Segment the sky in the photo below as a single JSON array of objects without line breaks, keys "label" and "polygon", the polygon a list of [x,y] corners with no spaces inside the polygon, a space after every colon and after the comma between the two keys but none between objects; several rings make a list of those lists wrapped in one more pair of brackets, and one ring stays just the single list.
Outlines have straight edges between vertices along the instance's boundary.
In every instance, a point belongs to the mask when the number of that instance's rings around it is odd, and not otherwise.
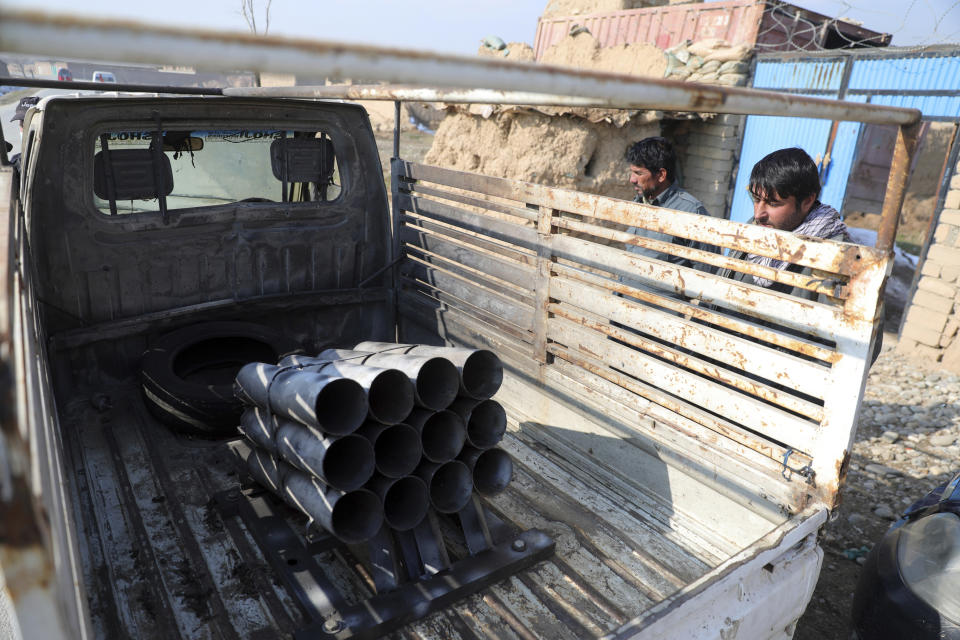
[{"label": "sky", "polygon": [[[269,34],[382,45],[468,55],[475,54],[482,38],[494,34],[507,42],[518,41],[533,44],[538,18],[547,4],[547,0],[398,0],[272,0]],[[893,34],[893,46],[911,46],[960,42],[960,0],[795,0],[793,4],[828,16],[848,17],[863,23],[866,28]],[[162,24],[245,32],[248,28],[240,10],[241,0],[165,0],[161,2],[136,2],[113,0],[87,0],[82,3],[71,0],[0,0],[0,7],[8,9],[27,9],[99,17],[110,17]],[[257,7],[257,21],[262,31],[264,0],[254,0]]]}]

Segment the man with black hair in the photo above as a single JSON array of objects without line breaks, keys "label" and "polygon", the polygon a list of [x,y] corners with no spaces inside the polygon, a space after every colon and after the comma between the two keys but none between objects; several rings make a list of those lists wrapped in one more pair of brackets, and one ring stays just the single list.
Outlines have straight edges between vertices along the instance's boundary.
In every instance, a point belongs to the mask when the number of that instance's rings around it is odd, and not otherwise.
[{"label": "man with black hair", "polygon": [[[748,189],[754,204],[753,224],[792,232],[796,234],[849,242],[853,241],[839,213],[831,206],[821,203],[818,199],[821,187],[817,166],[807,153],[799,148],[788,148],[772,152],[756,163],[752,170]],[[799,270],[796,266],[771,258],[747,254],[733,255],[739,258],[778,269]],[[775,283],[759,276],[751,276],[753,282],[761,286],[790,293],[790,286]],[[811,293],[805,290],[795,290],[794,295],[806,295]]]},{"label": "man with black hair", "polygon": [[[704,215],[710,215],[703,204],[688,192],[678,186],[676,180],[677,160],[671,142],[660,136],[643,139],[630,145],[626,152],[626,159],[630,166],[629,180],[637,193],[633,201],[659,207]],[[715,247],[700,244],[690,240],[653,231],[631,227],[630,231],[639,236],[707,250],[716,251]],[[631,245],[629,250],[638,254],[686,266],[693,266],[690,260]]]},{"label": "man with black hair", "polygon": [[[818,199],[821,188],[818,168],[810,156],[800,148],[786,148],[770,153],[753,166],[748,188],[754,204],[753,224],[802,235],[852,243],[851,237],[839,212],[831,206],[821,203]],[[719,275],[754,284],[776,291],[811,300],[818,300],[822,297],[813,291],[726,269],[721,271]],[[745,260],[770,267],[811,274],[811,269],[771,258],[739,251],[731,254],[731,258]],[[878,357],[882,345],[883,331],[878,331],[873,342],[871,363]]]},{"label": "man with black hair", "polygon": [[[649,137],[636,142],[629,146],[626,152],[626,159],[630,166],[629,180],[636,192],[634,201],[658,207],[703,215],[710,215],[703,204],[691,194],[678,186],[676,178],[677,164],[676,155],[670,142],[662,137]],[[638,236],[716,253],[719,251],[717,247],[681,237],[636,227],[629,227],[628,231]],[[685,267],[691,267],[704,271],[710,271],[711,267],[668,253],[629,244],[626,249],[632,253]],[[631,286],[651,291],[649,286],[630,280]],[[683,299],[679,294],[657,290],[660,294]]]}]

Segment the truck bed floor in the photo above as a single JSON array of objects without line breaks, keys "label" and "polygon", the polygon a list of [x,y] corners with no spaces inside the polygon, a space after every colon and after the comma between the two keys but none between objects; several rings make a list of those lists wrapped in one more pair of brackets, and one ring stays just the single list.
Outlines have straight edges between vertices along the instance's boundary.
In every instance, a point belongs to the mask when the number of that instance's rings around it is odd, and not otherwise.
[{"label": "truck bed floor", "polygon": [[[288,637],[307,622],[238,519],[222,519],[211,501],[214,493],[237,487],[244,476],[235,452],[237,441],[198,441],[174,434],[148,414],[134,383],[107,389],[113,407],[99,412],[84,394],[63,405],[61,422],[67,459],[75,479],[71,486],[88,597],[95,637],[180,638],[257,638]],[[694,522],[673,526],[686,515],[671,512],[658,498],[605,478],[602,466],[587,467],[558,454],[532,429],[513,423],[502,445],[514,458],[515,472],[511,487],[488,503],[501,518],[520,528],[540,528],[556,540],[556,556],[398,632],[399,637],[524,638],[596,637],[610,631],[710,570],[736,550],[711,537],[709,528]],[[350,567],[355,561],[347,548],[321,558],[329,578],[365,596],[370,589]]]}]

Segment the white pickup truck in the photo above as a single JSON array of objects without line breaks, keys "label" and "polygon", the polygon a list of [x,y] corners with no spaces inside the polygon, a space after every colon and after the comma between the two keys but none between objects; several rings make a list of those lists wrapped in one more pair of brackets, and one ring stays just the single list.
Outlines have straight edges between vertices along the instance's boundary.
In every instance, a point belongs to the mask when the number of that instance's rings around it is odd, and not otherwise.
[{"label": "white pickup truck", "polygon": [[[0,13],[0,50],[175,63],[194,55],[216,65],[290,71],[329,68],[355,77],[379,68],[387,80],[489,87],[508,103],[575,104],[791,114],[901,125],[878,248],[794,236],[780,231],[393,159],[389,201],[369,120],[360,106],[268,96],[284,89],[251,89],[249,97],[69,97],[44,99],[27,114],[20,182],[6,166],[0,175],[0,507],[0,636],[16,638],[175,638],[372,637],[381,633],[420,638],[789,638],[813,591],[823,557],[816,536],[839,500],[866,375],[918,113],[914,111],[477,60],[146,29],[121,24],[72,22],[69,39],[42,15]],[[491,349],[503,360],[507,373],[496,399],[507,409],[509,429],[502,445],[514,459],[514,477],[506,491],[486,501],[492,524],[552,540],[532,562],[471,587],[474,576],[455,563],[414,586],[424,592],[441,583],[456,597],[401,602],[393,626],[354,626],[343,611],[366,607],[379,583],[368,571],[363,548],[325,543],[292,511],[271,511],[256,523],[222,507],[223,496],[244,489],[247,503],[261,509],[237,460],[244,441],[226,432],[201,439],[170,428],[155,417],[156,398],[144,393],[141,355],[176,330],[240,321],[258,323],[310,354],[367,340],[461,345]],[[325,180],[277,174],[274,140],[328,140]],[[620,225],[642,227],[800,265],[813,276],[631,236]],[[342,97],[490,101],[492,92],[417,90],[380,86],[343,89]],[[820,296],[814,301],[712,274],[725,269],[754,274]],[[625,243],[642,244],[713,268],[698,271],[624,251]],[[227,332],[203,336],[202,346],[244,350]],[[257,530],[265,519],[277,520],[291,540]],[[335,586],[344,601],[324,601],[317,585]],[[189,364],[171,362],[173,372],[187,379]]]}]

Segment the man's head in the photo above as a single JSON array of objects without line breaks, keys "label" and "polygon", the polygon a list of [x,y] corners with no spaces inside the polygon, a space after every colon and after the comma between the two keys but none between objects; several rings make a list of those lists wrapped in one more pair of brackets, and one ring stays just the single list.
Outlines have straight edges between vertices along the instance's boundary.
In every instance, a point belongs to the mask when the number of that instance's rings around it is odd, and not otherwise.
[{"label": "man's head", "polygon": [[672,146],[664,137],[649,137],[634,143],[627,148],[626,159],[630,165],[630,182],[638,193],[642,193],[648,200],[654,198],[667,189],[675,179],[676,163],[676,156]]},{"label": "man's head", "polygon": [[20,99],[11,122],[19,121],[19,124],[22,129],[23,123],[26,114],[29,109],[37,104],[40,98],[36,96],[28,96]]},{"label": "man's head", "polygon": [[807,153],[798,148],[788,148],[772,152],[755,164],[752,170],[748,189],[754,202],[754,220],[757,224],[791,232],[803,222],[815,203],[821,188],[817,166]]}]

